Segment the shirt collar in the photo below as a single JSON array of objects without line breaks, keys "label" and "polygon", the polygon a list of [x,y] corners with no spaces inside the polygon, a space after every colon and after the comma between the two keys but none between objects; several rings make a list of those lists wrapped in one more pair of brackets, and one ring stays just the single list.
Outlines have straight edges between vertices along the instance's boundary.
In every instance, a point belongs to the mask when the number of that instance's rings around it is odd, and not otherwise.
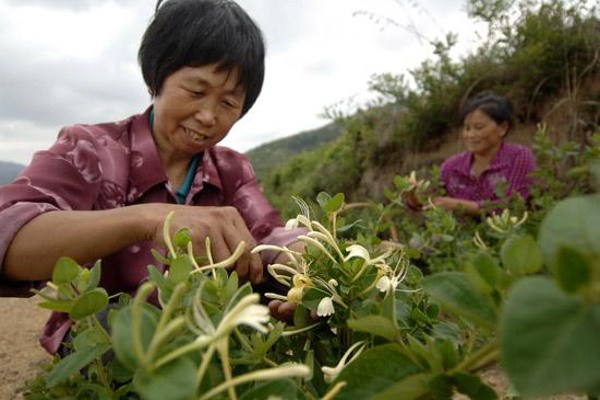
[{"label": "shirt collar", "polygon": [[[455,171],[464,175],[468,176],[472,175],[471,172],[472,168],[473,154],[467,151],[461,156],[456,164]],[[502,142],[500,148],[493,158],[489,166],[484,172],[488,171],[501,169],[507,167],[506,159],[505,155],[506,151],[504,142]]]},{"label": "shirt collar", "polygon": [[140,196],[152,187],[158,184],[167,182],[168,178],[165,171],[156,146],[149,123],[149,118],[152,107],[151,105],[144,113],[136,116],[132,121],[131,136],[130,185],[135,189],[136,197]]},{"label": "shirt collar", "polygon": [[[132,188],[135,188],[135,198],[129,201],[134,201],[152,187],[162,183],[166,183],[168,179],[158,152],[150,127],[150,113],[153,107],[151,106],[142,114],[135,116],[132,122],[131,133],[131,143],[130,184]],[[204,152],[201,160],[198,164],[193,184],[190,191],[194,194],[202,189],[203,183],[207,183],[217,188],[222,192],[223,186],[216,164],[216,160],[214,147]]]}]

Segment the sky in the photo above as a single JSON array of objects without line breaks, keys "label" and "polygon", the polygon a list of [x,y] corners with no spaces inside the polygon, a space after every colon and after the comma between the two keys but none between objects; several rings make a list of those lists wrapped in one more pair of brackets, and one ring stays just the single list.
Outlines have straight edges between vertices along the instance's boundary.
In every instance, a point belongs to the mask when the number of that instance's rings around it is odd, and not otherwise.
[{"label": "sky", "polygon": [[[325,108],[334,105],[343,109],[350,99],[369,98],[368,83],[373,73],[405,73],[433,55],[430,40],[443,37],[449,31],[457,33],[459,42],[454,51],[455,58],[474,49],[486,27],[467,18],[464,0],[238,0],[239,4],[254,18],[263,31],[267,44],[266,77],[261,96],[249,113],[236,124],[222,144],[243,152],[269,141],[319,127],[329,122],[321,116]],[[27,164],[35,151],[46,149],[52,145],[61,127],[78,123],[89,124],[120,120],[144,111],[151,102],[137,63],[137,51],[141,37],[154,11],[155,0],[0,0],[0,151],[0,160]]]}]

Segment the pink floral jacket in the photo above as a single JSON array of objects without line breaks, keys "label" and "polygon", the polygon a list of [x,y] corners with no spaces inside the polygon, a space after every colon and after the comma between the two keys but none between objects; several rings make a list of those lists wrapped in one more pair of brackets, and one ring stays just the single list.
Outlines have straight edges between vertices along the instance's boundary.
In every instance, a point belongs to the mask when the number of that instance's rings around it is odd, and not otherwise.
[{"label": "pink floral jacket", "polygon": [[[149,127],[149,110],[119,122],[94,125],[76,125],[62,129],[56,142],[49,150],[37,152],[29,166],[23,170],[13,183],[0,187],[0,261],[4,260],[5,253],[16,232],[29,221],[42,213],[55,210],[101,210],[145,203],[176,203],[174,195],[176,189],[170,187]],[[251,166],[246,157],[230,149],[217,146],[204,152],[185,204],[203,206],[233,206],[239,211],[257,242],[287,246],[304,230],[284,230],[279,214],[264,197]],[[138,286],[147,276],[147,264],[157,264],[150,252],[152,242],[143,242],[120,250],[102,260],[102,286],[111,294],[121,292],[135,293]],[[54,354],[72,323],[66,314],[54,313],[46,324],[40,340],[44,348]],[[13,295],[28,291],[31,286],[23,285],[15,290],[14,283],[0,282],[0,294]],[[263,264],[271,263],[277,254],[263,254]]]}]

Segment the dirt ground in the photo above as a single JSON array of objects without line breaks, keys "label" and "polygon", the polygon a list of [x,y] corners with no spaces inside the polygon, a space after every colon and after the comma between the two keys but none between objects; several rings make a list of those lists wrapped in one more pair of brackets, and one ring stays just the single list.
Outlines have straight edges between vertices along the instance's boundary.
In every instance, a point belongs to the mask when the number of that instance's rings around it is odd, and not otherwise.
[{"label": "dirt ground", "polygon": [[35,306],[39,299],[35,298],[24,299],[10,298],[0,298],[0,315],[3,321],[0,330],[0,400],[6,400],[21,399],[25,381],[34,377],[39,370],[38,365],[49,359],[48,354],[39,346],[38,338],[44,324],[50,312]]}]

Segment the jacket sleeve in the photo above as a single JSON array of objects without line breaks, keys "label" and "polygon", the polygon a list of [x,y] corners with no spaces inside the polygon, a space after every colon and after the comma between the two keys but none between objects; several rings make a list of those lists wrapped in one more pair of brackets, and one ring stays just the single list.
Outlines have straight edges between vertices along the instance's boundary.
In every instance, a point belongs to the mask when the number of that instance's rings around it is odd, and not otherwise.
[{"label": "jacket sleeve", "polygon": [[[59,210],[91,210],[100,188],[102,173],[102,166],[98,151],[99,144],[83,125],[62,129],[55,144],[48,150],[36,152],[29,166],[24,169],[12,183],[0,187],[0,270],[4,261],[6,252],[12,240],[20,228],[42,213]],[[16,295],[15,283],[4,285],[0,280],[0,295]],[[24,287],[31,288],[31,283],[23,283]]]},{"label": "jacket sleeve", "polygon": [[[241,169],[241,178],[238,186],[233,198],[233,206],[238,209],[246,223],[250,232],[258,243],[263,244],[270,244],[278,246],[285,246],[296,241],[298,236],[306,233],[308,230],[304,228],[285,229],[281,220],[279,212],[275,210],[266,198],[256,178],[253,168],[247,159],[242,156]],[[272,263],[278,254],[271,251],[266,251],[261,253],[264,265]]]}]

